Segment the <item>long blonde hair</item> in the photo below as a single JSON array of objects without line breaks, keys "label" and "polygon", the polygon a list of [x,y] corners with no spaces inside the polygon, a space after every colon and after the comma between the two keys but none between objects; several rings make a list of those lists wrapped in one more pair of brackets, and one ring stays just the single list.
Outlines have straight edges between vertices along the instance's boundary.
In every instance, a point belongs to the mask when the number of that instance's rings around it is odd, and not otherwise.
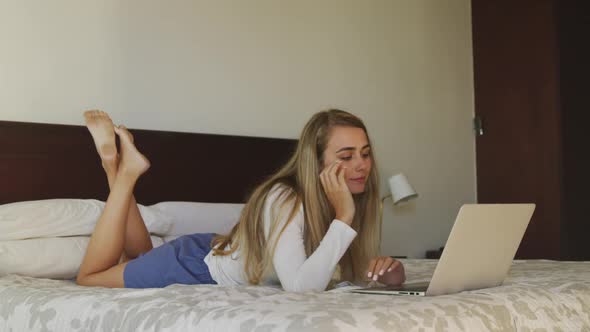
[{"label": "long blonde hair", "polygon": [[[335,212],[324,191],[319,178],[323,163],[323,156],[333,127],[342,126],[360,128],[364,130],[370,145],[370,140],[365,126],[359,118],[343,110],[331,109],[314,114],[304,127],[295,152],[288,162],[278,171],[254,190],[242,211],[239,221],[228,235],[219,235],[214,238],[212,245],[214,255],[228,255],[240,248],[240,255],[244,257],[246,275],[250,284],[259,284],[272,260],[277,240],[269,246],[264,228],[264,204],[271,189],[278,183],[291,190],[283,190],[276,202],[281,202],[278,212],[272,215],[268,239],[278,239],[303,204],[304,215],[304,245],[308,257],[316,250],[335,216]],[[379,183],[375,159],[374,149],[371,149],[372,167],[367,179],[364,192],[353,195],[356,211],[351,227],[359,233],[340,261],[339,266],[341,273],[340,279],[355,281],[362,280],[369,260],[378,254],[380,238],[380,226],[376,218],[379,200]],[[287,222],[279,231],[275,225],[287,215]],[[278,211],[274,205],[271,210]]]}]

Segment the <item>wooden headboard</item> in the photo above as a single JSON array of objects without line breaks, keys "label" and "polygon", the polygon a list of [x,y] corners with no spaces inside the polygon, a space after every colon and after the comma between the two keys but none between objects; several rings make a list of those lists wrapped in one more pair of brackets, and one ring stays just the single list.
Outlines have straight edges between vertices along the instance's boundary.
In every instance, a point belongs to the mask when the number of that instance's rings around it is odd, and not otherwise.
[{"label": "wooden headboard", "polygon": [[[139,150],[147,156],[152,165],[149,171],[140,178],[135,193],[138,203],[148,205],[163,201],[184,201],[242,203],[255,186],[286,162],[295,149],[296,140],[284,139],[175,132],[131,129]],[[108,194],[108,183],[89,132],[84,126],[29,123],[0,121],[0,204],[20,201],[59,198],[90,198],[105,200]]]}]

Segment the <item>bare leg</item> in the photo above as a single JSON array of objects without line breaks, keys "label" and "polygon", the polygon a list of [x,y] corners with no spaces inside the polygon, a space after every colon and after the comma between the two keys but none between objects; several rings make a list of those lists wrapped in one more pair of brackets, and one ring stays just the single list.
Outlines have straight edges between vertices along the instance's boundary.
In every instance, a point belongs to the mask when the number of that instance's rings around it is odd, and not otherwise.
[{"label": "bare leg", "polygon": [[[112,190],[117,176],[119,163],[115,141],[115,128],[112,121],[107,113],[98,111],[88,111],[84,113],[87,126],[94,140],[106,174],[108,179],[109,187]],[[124,250],[120,261],[136,258],[139,254],[144,253],[152,249],[153,247],[149,234],[140,213],[134,196],[132,195],[129,206],[125,236]],[[132,143],[134,139],[129,132],[125,130]]]},{"label": "bare leg", "polygon": [[[128,259],[133,259],[137,257],[141,254],[150,251],[153,247],[150,236],[140,212],[134,196],[132,194],[130,202],[127,220],[127,229],[125,235],[125,243],[123,256],[125,261]],[[123,136],[133,144],[133,137],[129,131],[123,126],[114,129],[123,141]]]},{"label": "bare leg", "polygon": [[150,166],[149,162],[135,147],[123,128],[120,135],[121,141],[121,160],[117,174],[103,212],[97,223],[91,238],[77,278],[77,284],[91,286],[124,287],[123,273],[126,263],[119,264],[119,259],[124,249],[125,237],[129,207],[134,187],[137,180]]}]

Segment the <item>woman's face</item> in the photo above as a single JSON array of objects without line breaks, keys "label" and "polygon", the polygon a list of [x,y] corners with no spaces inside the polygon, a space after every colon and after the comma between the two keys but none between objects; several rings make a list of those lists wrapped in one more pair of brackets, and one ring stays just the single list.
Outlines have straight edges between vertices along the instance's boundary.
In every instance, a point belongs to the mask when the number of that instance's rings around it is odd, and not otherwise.
[{"label": "woman's face", "polygon": [[367,137],[363,129],[359,128],[343,126],[336,126],[331,129],[330,135],[323,157],[324,162],[322,166],[322,169],[331,164],[337,160],[341,160],[347,185],[351,193],[356,194],[364,192],[366,182],[371,171],[372,163],[371,152]]}]

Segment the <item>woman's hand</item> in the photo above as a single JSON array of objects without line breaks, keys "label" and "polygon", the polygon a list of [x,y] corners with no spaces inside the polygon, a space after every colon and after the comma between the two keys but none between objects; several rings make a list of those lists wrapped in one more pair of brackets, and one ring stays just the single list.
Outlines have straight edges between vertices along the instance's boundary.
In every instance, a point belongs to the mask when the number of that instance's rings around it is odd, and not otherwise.
[{"label": "woman's hand", "polygon": [[336,213],[336,219],[340,220],[350,225],[354,217],[355,207],[351,192],[347,186],[344,173],[346,168],[342,167],[341,161],[337,160],[325,168],[320,174],[320,179],[325,192]]},{"label": "woman's hand", "polygon": [[367,278],[371,281],[378,281],[384,284],[391,285],[397,285],[402,284],[405,280],[405,270],[401,262],[389,256],[380,256],[372,259],[369,264],[367,274]]}]

